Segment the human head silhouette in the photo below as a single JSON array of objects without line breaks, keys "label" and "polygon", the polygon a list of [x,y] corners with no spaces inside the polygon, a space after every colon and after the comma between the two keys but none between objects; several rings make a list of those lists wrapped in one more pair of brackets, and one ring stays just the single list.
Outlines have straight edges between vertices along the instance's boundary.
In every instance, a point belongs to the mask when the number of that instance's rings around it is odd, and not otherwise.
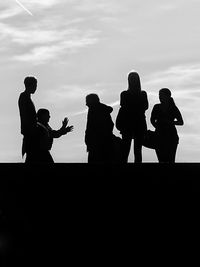
[{"label": "human head silhouette", "polygon": [[28,92],[30,94],[34,94],[37,88],[37,79],[33,76],[28,76],[24,79],[24,83],[26,92]]},{"label": "human head silhouette", "polygon": [[89,108],[90,107],[94,106],[100,102],[99,98],[97,94],[90,94],[86,96],[86,104]]},{"label": "human head silhouette", "polygon": [[49,110],[42,108],[38,110],[37,113],[37,118],[38,122],[45,124],[46,124],[48,123],[50,118],[50,114]]},{"label": "human head silhouette", "polygon": [[163,88],[159,90],[159,99],[161,103],[168,103],[172,100],[171,95],[171,91],[167,88]]},{"label": "human head silhouette", "polygon": [[139,74],[136,72],[133,71],[129,73],[128,76],[128,89],[133,92],[141,92],[141,84]]}]

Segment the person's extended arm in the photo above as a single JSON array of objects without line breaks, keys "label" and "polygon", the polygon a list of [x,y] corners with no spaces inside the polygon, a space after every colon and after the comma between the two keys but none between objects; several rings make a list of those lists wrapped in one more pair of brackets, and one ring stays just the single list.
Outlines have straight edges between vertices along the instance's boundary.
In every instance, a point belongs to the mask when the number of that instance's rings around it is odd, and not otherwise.
[{"label": "person's extended arm", "polygon": [[73,131],[73,128],[75,127],[71,126],[67,126],[69,121],[68,118],[65,118],[62,123],[62,127],[58,130],[52,130],[51,133],[53,138],[58,138],[63,135],[67,134],[69,132]]}]

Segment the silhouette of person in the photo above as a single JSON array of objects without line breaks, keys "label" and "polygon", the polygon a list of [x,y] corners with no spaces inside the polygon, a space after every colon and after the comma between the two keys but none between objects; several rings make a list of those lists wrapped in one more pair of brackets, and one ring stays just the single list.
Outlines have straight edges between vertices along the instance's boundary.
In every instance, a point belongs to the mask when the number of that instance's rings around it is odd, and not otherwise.
[{"label": "silhouette of person", "polygon": [[148,108],[148,100],[146,91],[141,90],[141,84],[139,74],[136,72],[130,72],[128,76],[128,90],[121,92],[120,97],[120,105],[119,116],[116,121],[116,127],[120,132],[122,136],[122,153],[121,155],[123,164],[128,162],[128,158],[130,151],[132,139],[134,139],[134,163],[142,163],[142,146],[144,135],[147,130],[145,112]]},{"label": "silhouette of person", "polygon": [[113,142],[113,135],[112,131],[113,131],[114,124],[111,117],[111,113],[113,110],[113,108],[102,103],[101,103],[99,98],[97,94],[90,94],[86,96],[86,104],[88,107],[88,111],[86,128],[85,135],[85,143],[87,147],[88,157],[88,163],[105,163],[112,162]]},{"label": "silhouette of person", "polygon": [[73,126],[67,126],[69,121],[68,118],[65,118],[62,123],[62,127],[58,130],[54,130],[50,127],[48,123],[50,118],[50,114],[49,110],[43,108],[38,110],[37,115],[37,132],[36,136],[37,142],[37,154],[35,160],[34,158],[34,162],[41,163],[53,163],[54,161],[50,153],[53,144],[53,140],[54,138],[58,138],[68,133],[69,132],[73,131]]},{"label": "silhouette of person", "polygon": [[27,76],[24,80],[25,90],[20,95],[18,100],[18,104],[20,116],[21,128],[21,134],[23,135],[22,148],[22,158],[26,152],[26,158],[25,162],[27,162],[31,161],[35,154],[35,145],[34,143],[35,139],[36,127],[37,123],[35,106],[34,105],[31,99],[31,94],[34,94],[37,88],[37,80],[35,77],[31,76]]},{"label": "silhouette of person", "polygon": [[156,152],[157,156],[159,162],[175,162],[175,157],[177,148],[179,141],[179,139],[175,125],[182,125],[184,124],[182,116],[173,99],[171,96],[171,91],[167,88],[161,88],[159,94],[160,104],[157,104],[153,107],[150,120],[153,127],[154,125],[157,138]]}]

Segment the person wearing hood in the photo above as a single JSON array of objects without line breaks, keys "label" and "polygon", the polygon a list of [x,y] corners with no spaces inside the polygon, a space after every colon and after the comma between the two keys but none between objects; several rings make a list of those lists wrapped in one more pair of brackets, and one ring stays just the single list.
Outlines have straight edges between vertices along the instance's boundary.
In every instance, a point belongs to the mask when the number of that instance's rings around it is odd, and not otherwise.
[{"label": "person wearing hood", "polygon": [[145,132],[147,131],[147,126],[146,121],[145,112],[148,108],[148,100],[146,91],[141,90],[141,86],[139,74],[136,72],[130,72],[128,76],[128,90],[121,92],[120,97],[120,109],[118,115],[116,119],[116,127],[120,132],[122,136],[122,162],[126,163],[128,162],[128,158],[130,151],[132,139],[134,139],[134,163],[142,163],[142,146]]},{"label": "person wearing hood", "polygon": [[113,108],[102,103],[101,103],[99,98],[97,94],[90,94],[86,96],[86,106],[88,106],[87,122],[86,126],[85,137],[85,143],[87,148],[88,156],[88,163],[105,163],[112,162],[113,136],[113,130],[114,124],[111,117],[111,113],[113,110]]}]

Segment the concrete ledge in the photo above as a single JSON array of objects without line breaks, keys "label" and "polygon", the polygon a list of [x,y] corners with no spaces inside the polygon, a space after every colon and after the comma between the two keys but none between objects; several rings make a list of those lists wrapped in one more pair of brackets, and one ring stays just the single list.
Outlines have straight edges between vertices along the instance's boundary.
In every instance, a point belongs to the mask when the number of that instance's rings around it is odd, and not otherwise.
[{"label": "concrete ledge", "polygon": [[[5,266],[14,266],[17,262],[22,266],[44,266],[53,262],[57,265],[70,259],[74,262],[83,263],[90,262],[92,267],[100,259],[105,263],[109,254],[112,263],[114,257],[119,264],[118,255],[126,255],[131,248],[131,256],[133,241],[143,248],[143,243],[147,241],[149,235],[150,248],[156,232],[160,237],[170,226],[177,231],[187,217],[193,222],[191,215],[191,207],[196,209],[196,213],[198,217],[199,202],[193,198],[200,190],[200,163],[177,163],[172,165],[152,163],[115,165],[62,164],[29,166],[24,164],[0,164],[0,213],[1,219],[0,230],[9,232],[13,242],[12,256],[7,259],[11,264]],[[124,259],[128,256],[122,256],[122,265],[124,265]]]},{"label": "concrete ledge", "polygon": [[74,187],[78,190],[83,189],[87,191],[93,187],[98,191],[104,189],[109,186],[114,187],[119,189],[122,188],[125,190],[136,190],[137,187],[144,187],[144,189],[154,189],[164,191],[166,186],[167,191],[170,189],[180,191],[178,189],[193,192],[200,192],[200,163],[180,163],[170,164],[148,163],[137,164],[131,163],[122,165],[118,164],[113,164],[109,165],[101,164],[71,163],[56,163],[52,165],[40,165],[36,164],[32,165],[28,165],[21,163],[0,163],[0,170],[1,174],[0,183],[9,186],[16,185],[16,191],[18,187],[33,188],[36,190],[40,188],[49,188],[60,190],[66,190],[70,187]]}]

